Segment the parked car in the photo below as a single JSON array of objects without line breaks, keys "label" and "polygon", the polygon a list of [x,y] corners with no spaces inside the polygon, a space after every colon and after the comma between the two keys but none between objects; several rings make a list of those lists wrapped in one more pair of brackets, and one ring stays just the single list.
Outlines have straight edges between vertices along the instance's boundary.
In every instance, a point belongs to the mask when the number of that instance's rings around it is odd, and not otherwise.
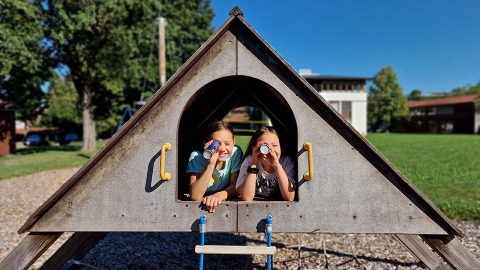
[{"label": "parked car", "polygon": [[79,141],[81,140],[79,136],[75,133],[69,133],[65,135],[64,141]]},{"label": "parked car", "polygon": [[64,145],[68,144],[73,141],[81,141],[81,138],[75,133],[67,133],[60,142],[60,144]]},{"label": "parked car", "polygon": [[26,136],[23,142],[25,145],[30,146],[41,145],[43,142],[43,140],[41,136],[37,134],[30,134]]}]

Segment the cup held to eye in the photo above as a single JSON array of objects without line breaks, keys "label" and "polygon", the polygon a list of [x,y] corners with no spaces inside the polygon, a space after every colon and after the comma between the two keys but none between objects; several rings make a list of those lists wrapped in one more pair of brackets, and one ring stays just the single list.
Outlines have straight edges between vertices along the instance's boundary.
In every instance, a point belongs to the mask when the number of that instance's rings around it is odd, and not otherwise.
[{"label": "cup held to eye", "polygon": [[265,155],[269,153],[270,151],[270,147],[266,144],[262,144],[264,145],[261,145],[259,149],[261,153]]}]

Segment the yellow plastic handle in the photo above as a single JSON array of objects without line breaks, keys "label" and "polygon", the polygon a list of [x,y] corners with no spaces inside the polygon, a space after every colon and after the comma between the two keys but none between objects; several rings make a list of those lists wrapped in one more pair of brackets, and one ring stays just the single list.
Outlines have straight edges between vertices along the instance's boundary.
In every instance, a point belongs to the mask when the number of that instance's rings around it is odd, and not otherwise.
[{"label": "yellow plastic handle", "polygon": [[303,147],[308,153],[308,167],[309,171],[305,173],[304,174],[304,179],[310,181],[308,180],[312,180],[314,176],[313,157],[313,152],[312,145],[310,142],[306,142]]},{"label": "yellow plastic handle", "polygon": [[170,180],[171,178],[171,174],[167,172],[165,172],[165,152],[171,150],[171,146],[172,147],[170,143],[166,143],[162,146],[161,150],[160,169],[160,174],[161,180]]}]

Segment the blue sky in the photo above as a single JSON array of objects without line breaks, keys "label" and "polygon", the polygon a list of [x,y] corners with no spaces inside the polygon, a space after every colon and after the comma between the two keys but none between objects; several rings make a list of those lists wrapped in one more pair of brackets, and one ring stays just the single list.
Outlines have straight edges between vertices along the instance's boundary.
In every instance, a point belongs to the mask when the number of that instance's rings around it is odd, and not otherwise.
[{"label": "blue sky", "polygon": [[246,20],[295,70],[308,69],[323,75],[334,75],[372,77],[384,67],[391,64],[406,95],[414,89],[418,89],[425,93],[436,92],[449,92],[454,88],[480,82],[480,15],[480,0],[429,0],[415,1],[411,0],[395,1],[352,0],[322,1],[223,0],[213,0],[211,4],[216,15],[212,24],[217,29],[226,21],[232,8],[237,5],[243,12]]}]

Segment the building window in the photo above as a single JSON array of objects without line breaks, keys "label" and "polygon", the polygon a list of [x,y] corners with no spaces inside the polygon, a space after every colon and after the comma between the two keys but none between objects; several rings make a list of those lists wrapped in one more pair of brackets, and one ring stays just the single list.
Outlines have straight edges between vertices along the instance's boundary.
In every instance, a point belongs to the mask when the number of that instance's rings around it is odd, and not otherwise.
[{"label": "building window", "polygon": [[439,131],[442,133],[453,133],[453,129],[454,125],[453,120],[447,121],[449,120],[441,122],[440,123],[440,127]]},{"label": "building window", "polygon": [[351,122],[352,112],[352,105],[350,101],[342,101],[341,104],[341,114],[344,119],[349,122]]},{"label": "building window", "polygon": [[329,101],[330,105],[338,112],[341,114],[344,119],[345,120],[351,123],[352,115],[352,105],[351,101],[340,101],[342,102],[336,101]]},{"label": "building window", "polygon": [[454,113],[454,109],[453,106],[441,106],[437,107],[429,107],[419,108],[415,108],[411,110],[412,115],[418,116],[433,115],[450,115]]},{"label": "building window", "polygon": [[425,115],[425,109],[423,108],[415,108],[411,111],[413,116],[420,116]]},{"label": "building window", "polygon": [[446,115],[453,114],[454,112],[453,106],[439,106],[441,107],[436,107],[436,114],[439,115]]}]

